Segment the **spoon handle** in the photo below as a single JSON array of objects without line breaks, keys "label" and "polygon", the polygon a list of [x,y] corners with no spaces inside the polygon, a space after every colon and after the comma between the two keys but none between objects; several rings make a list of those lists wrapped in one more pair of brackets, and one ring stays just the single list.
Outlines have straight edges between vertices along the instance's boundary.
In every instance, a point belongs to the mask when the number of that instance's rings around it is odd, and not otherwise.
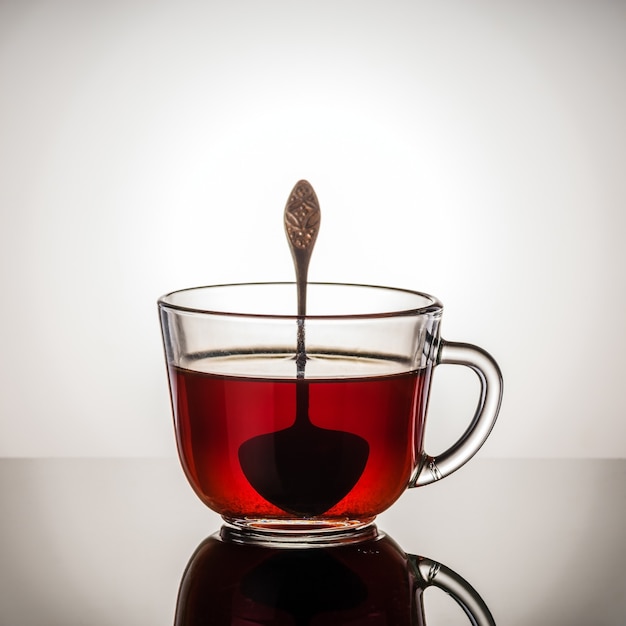
[{"label": "spoon handle", "polygon": [[318,199],[310,183],[305,180],[300,180],[294,187],[285,206],[284,217],[284,225],[294,263],[296,275],[298,306],[297,316],[302,317],[306,316],[306,295],[308,268],[313,249],[319,230],[321,219],[321,214]]}]

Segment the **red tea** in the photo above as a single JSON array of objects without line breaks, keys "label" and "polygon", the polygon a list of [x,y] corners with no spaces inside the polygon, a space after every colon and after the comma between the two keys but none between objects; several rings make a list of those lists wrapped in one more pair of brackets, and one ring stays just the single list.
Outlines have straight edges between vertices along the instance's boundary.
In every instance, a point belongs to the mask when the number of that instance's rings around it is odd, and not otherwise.
[{"label": "red tea", "polygon": [[[187,476],[198,495],[209,507],[227,518],[344,518],[366,520],[388,508],[403,492],[415,467],[421,447],[429,375],[427,370],[378,376],[305,380],[218,375],[173,367],[171,376],[179,454]],[[297,401],[297,385],[306,384],[309,431],[295,430],[296,416],[303,412]],[[257,437],[262,437],[264,453],[276,439],[276,456],[265,454],[258,460],[245,454]],[[252,474],[260,474],[275,496],[253,486]],[[285,443],[296,437],[292,455],[284,454]],[[353,444],[358,441],[364,442],[360,448]]]}]

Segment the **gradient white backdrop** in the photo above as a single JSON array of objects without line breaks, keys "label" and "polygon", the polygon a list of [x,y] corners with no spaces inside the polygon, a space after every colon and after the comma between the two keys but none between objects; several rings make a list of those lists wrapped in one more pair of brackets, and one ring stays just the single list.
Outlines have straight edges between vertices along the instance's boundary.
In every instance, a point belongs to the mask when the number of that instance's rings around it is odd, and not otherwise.
[{"label": "gradient white backdrop", "polygon": [[[217,282],[292,279],[291,260],[282,229],[282,213],[289,190],[300,177],[312,181],[322,205],[323,223],[308,278],[393,285],[431,292],[445,303],[443,336],[484,346],[500,363],[506,380],[501,419],[481,454],[485,456],[626,457],[626,280],[626,3],[617,1],[369,1],[91,2],[4,0],[0,7],[0,456],[142,456],[175,454],[156,305],[157,296],[172,289]],[[460,435],[478,393],[472,373],[443,366],[436,372],[428,435],[432,453]]]}]

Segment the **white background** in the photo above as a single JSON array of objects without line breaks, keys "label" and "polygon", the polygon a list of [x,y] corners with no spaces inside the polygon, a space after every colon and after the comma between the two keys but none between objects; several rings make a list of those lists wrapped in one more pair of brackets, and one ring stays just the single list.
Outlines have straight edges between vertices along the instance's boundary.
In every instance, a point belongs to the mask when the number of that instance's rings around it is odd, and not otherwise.
[{"label": "white background", "polygon": [[[0,456],[143,456],[176,454],[155,300],[164,292],[188,286],[232,281],[291,280],[293,270],[282,228],[282,212],[290,189],[300,177],[312,181],[322,205],[323,223],[308,278],[393,285],[431,292],[445,303],[443,336],[484,346],[500,362],[505,378],[505,397],[499,422],[482,456],[626,457],[625,391],[626,235],[626,4],[618,1],[426,1],[34,2],[0,1]],[[453,441],[469,419],[476,391],[472,373],[442,367],[436,372],[428,435],[432,451]]]}]

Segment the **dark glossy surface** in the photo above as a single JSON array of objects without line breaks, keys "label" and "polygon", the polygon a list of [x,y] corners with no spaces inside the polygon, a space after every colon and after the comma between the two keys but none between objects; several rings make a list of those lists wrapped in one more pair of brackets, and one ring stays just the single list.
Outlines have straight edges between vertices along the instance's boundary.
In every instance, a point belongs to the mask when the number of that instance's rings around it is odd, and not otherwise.
[{"label": "dark glossy surface", "polygon": [[[174,624],[177,597],[187,564],[203,541],[218,530],[222,521],[202,505],[188,485],[176,459],[7,459],[0,461],[0,624],[23,625],[87,624],[168,625]],[[481,596],[499,625],[548,624],[552,626],[622,626],[626,621],[626,461],[530,460],[474,460],[464,469],[438,484],[408,492],[387,512],[378,518],[378,524],[404,552],[429,557],[449,567],[468,581]],[[457,605],[437,589],[424,591],[426,621],[430,625],[469,623]]]}]

